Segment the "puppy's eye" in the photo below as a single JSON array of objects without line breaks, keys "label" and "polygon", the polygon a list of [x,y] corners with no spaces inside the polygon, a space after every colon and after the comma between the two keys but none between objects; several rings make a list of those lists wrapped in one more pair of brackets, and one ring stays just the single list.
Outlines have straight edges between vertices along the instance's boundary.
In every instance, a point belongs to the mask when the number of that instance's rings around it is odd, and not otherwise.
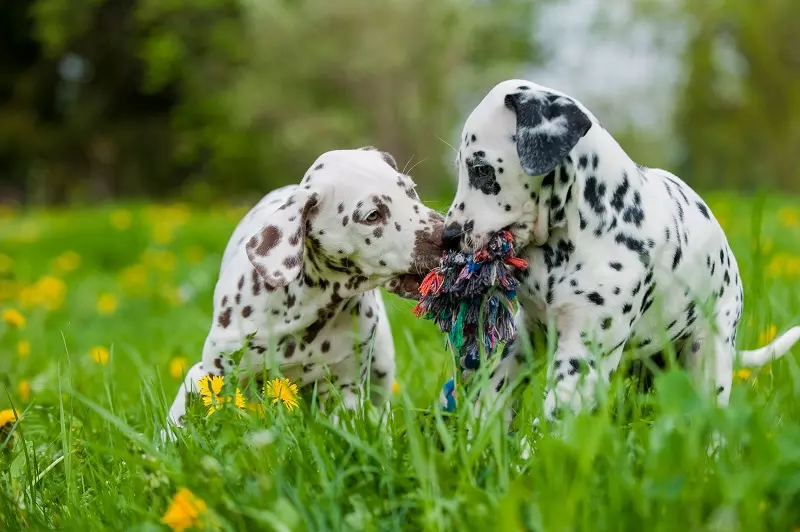
[{"label": "puppy's eye", "polygon": [[371,211],[364,219],[365,222],[369,223],[373,223],[378,221],[380,217],[379,211],[375,210],[376,211]]}]

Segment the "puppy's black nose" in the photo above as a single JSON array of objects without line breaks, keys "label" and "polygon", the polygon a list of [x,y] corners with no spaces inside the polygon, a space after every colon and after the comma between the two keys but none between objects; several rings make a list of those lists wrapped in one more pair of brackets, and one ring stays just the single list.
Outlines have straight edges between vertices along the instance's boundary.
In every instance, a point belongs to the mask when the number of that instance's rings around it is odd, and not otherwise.
[{"label": "puppy's black nose", "polygon": [[443,239],[442,243],[445,250],[452,251],[457,250],[460,246],[460,242],[463,231],[462,227],[458,222],[453,222],[445,227],[443,234]]}]

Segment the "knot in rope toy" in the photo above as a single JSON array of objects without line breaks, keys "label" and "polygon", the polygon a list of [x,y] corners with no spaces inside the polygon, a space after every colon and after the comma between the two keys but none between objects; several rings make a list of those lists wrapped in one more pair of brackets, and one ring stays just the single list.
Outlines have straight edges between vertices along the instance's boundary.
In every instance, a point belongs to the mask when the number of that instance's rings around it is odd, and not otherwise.
[{"label": "knot in rope toy", "polygon": [[[421,297],[414,309],[415,316],[434,321],[441,331],[447,333],[449,342],[459,359],[463,379],[480,367],[482,353],[490,358],[499,345],[513,340],[516,336],[514,317],[516,309],[516,291],[519,284],[517,274],[529,266],[524,259],[515,256],[513,248],[513,238],[510,232],[504,230],[493,236],[486,247],[471,254],[457,251],[444,252],[438,267],[433,270],[423,279],[419,290]],[[448,381],[442,391],[445,397],[453,398],[455,382]],[[454,400],[447,399],[445,409],[451,410],[455,408]]]}]

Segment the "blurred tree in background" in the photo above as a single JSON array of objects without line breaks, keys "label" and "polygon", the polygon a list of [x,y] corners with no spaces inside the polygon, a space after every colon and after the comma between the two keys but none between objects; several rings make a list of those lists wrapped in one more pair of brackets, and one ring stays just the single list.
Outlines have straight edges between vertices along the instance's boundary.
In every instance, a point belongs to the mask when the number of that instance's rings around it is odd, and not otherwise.
[{"label": "blurred tree in background", "polygon": [[454,137],[464,113],[464,100],[487,90],[499,79],[518,74],[520,65],[538,60],[531,30],[536,4],[521,0],[16,0],[4,3],[0,20],[0,199],[44,203],[92,200],[124,196],[189,194],[198,202],[233,196],[258,197],[269,188],[297,181],[318,154],[329,149],[373,145],[393,153],[401,165],[415,166],[413,174],[422,188],[432,194],[451,184],[443,176],[454,158],[445,141]]},{"label": "blurred tree in background", "polygon": [[723,183],[727,186],[749,190],[764,187],[800,190],[800,3],[796,0],[768,0],[757,2],[746,0],[638,0],[639,14],[650,19],[664,32],[687,31],[683,58],[684,74],[675,105],[674,130],[680,143],[681,160],[675,161],[675,170],[701,186],[714,187]]},{"label": "blurred tree in background", "polygon": [[[498,80],[524,74],[546,60],[542,51],[560,46],[557,38],[542,48],[535,30],[546,0],[16,0],[3,4],[0,19],[0,202],[53,203],[123,197],[180,195],[200,202],[239,197],[251,201],[270,188],[297,181],[316,155],[330,149],[375,145],[394,154],[401,165],[412,169],[424,195],[444,194],[452,189],[451,143],[472,105]],[[618,124],[613,130],[633,155],[675,171],[702,189],[715,187],[800,189],[800,3],[796,0],[617,0],[660,35],[683,35],[679,49],[681,69],[669,127]],[[615,40],[620,28],[604,32],[602,39]]]}]

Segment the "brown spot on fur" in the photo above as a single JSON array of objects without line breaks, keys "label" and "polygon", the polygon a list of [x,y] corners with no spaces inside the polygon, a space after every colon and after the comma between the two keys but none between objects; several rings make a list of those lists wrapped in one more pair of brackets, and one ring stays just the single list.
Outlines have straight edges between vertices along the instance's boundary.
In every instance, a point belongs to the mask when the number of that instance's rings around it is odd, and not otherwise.
[{"label": "brown spot on fur", "polygon": [[432,224],[415,232],[415,242],[412,254],[412,262],[416,268],[416,273],[423,274],[427,274],[432,268],[436,267],[442,252],[443,224],[443,218],[437,213],[433,213],[428,217]]},{"label": "brown spot on fur", "polygon": [[218,317],[218,321],[219,325],[223,328],[227,328],[231,324],[231,320],[232,308],[228,306],[224,311],[220,313]]},{"label": "brown spot on fur", "polygon": [[292,294],[287,294],[286,304],[287,308],[292,308],[294,305],[296,301],[296,296]]},{"label": "brown spot on fur", "polygon": [[298,227],[296,231],[289,239],[289,244],[292,246],[297,246],[299,243],[302,231],[302,225],[298,225]]},{"label": "brown spot on fur", "polygon": [[248,305],[249,306],[245,306],[242,311],[242,316],[246,318],[250,316],[252,313],[252,307]]},{"label": "brown spot on fur", "polygon": [[350,218],[346,215],[345,215],[342,221],[342,225],[345,226],[347,226],[349,219]]},{"label": "brown spot on fur", "polygon": [[282,233],[275,225],[269,225],[262,231],[260,244],[252,251],[259,256],[265,256],[281,241]]},{"label": "brown spot on fur", "polygon": [[284,265],[287,269],[291,269],[300,265],[300,258],[297,256],[293,255],[285,258],[283,263]]},{"label": "brown spot on fur", "polygon": [[227,295],[223,297],[221,302],[221,306],[226,306],[228,302],[228,297]]},{"label": "brown spot on fur", "polygon": [[245,278],[244,275],[242,275],[239,280],[237,286],[240,291],[242,290],[245,282]]},{"label": "brown spot on fur", "polygon": [[251,274],[252,278],[252,289],[253,295],[259,295],[261,290],[261,279],[259,276],[260,273],[261,277],[266,277],[266,270],[261,265],[257,265]]},{"label": "brown spot on fur", "polygon": [[321,351],[324,353],[328,352],[330,349],[330,342],[326,340],[326,341],[323,342],[321,346]]},{"label": "brown spot on fur", "polygon": [[373,235],[375,238],[379,238],[382,237],[383,233],[383,228],[382,227],[378,227],[373,230]]},{"label": "brown spot on fur", "polygon": [[399,232],[401,231],[401,225],[399,223],[395,222],[394,227],[395,225],[395,229]]},{"label": "brown spot on fur", "polygon": [[337,208],[337,212],[340,213],[342,213],[343,212],[345,207],[344,204],[345,203],[340,203]]},{"label": "brown spot on fur", "polygon": [[368,318],[372,318],[374,314],[372,307],[367,307],[367,309],[365,313],[365,316]]}]

